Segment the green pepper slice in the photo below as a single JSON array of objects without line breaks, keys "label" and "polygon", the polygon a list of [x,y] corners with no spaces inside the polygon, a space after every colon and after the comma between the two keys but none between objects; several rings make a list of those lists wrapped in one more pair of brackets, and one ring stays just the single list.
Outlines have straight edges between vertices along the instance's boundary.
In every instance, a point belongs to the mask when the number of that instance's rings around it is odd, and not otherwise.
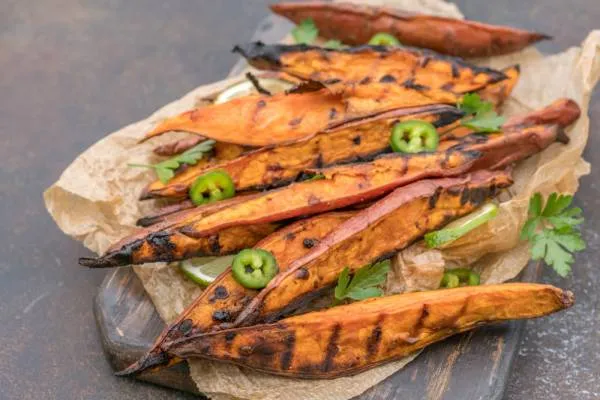
[{"label": "green pepper slice", "polygon": [[417,153],[436,150],[439,143],[439,136],[435,127],[428,122],[420,120],[413,120],[394,124],[390,138],[390,144],[393,151],[403,153]]},{"label": "green pepper slice", "polygon": [[441,287],[450,288],[461,286],[476,286],[480,284],[480,278],[479,274],[467,268],[458,268],[446,271],[443,276],[440,285]]},{"label": "green pepper slice", "polygon": [[200,205],[214,202],[230,198],[235,195],[235,188],[234,183],[230,176],[225,171],[215,170],[198,177],[189,190],[189,195],[192,201],[196,205]]},{"label": "green pepper slice", "polygon": [[369,40],[368,44],[371,45],[394,46],[400,46],[401,44],[400,42],[397,38],[390,34],[382,32],[380,32],[376,34]]},{"label": "green pepper slice", "polygon": [[251,289],[260,289],[266,287],[269,282],[273,279],[278,272],[278,266],[274,256],[268,251],[261,249],[244,249],[235,256],[232,263],[232,273],[235,280],[244,287]]}]

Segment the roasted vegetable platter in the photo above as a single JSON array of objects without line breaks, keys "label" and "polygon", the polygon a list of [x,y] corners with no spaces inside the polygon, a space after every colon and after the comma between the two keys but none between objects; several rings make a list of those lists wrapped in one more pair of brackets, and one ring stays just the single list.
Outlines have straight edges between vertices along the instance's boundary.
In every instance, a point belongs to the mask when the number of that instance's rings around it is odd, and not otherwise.
[{"label": "roasted vegetable platter", "polygon": [[[507,118],[501,115],[502,106],[519,80],[519,65],[499,69],[477,66],[455,56],[484,56],[511,53],[547,36],[468,22],[409,17],[381,9],[338,4],[338,11],[371,19],[374,31],[369,44],[352,47],[366,41],[326,29],[320,13],[332,14],[331,4],[278,4],[273,10],[295,22],[293,45],[267,44],[257,39],[234,47],[256,70],[245,75],[247,79],[215,94],[198,107],[158,122],[138,140],[144,144],[177,131],[189,132],[153,148],[160,161],[153,164],[128,163],[131,168],[150,168],[157,176],[140,194],[140,201],[159,201],[166,205],[137,220],[139,228],[108,247],[99,257],[79,259],[81,266],[107,268],[167,261],[190,281],[206,289],[166,328],[129,269],[117,269],[106,278],[94,307],[104,342],[119,374],[196,392],[182,360],[199,358],[238,366],[252,371],[294,379],[323,380],[350,377],[428,349],[417,361],[364,394],[374,398],[425,393],[432,398],[500,398],[523,323],[514,321],[488,327],[490,323],[541,317],[573,306],[573,293],[551,286],[529,283],[480,284],[480,271],[466,264],[436,271],[435,284],[414,290],[391,288],[397,253],[416,245],[424,253],[449,246],[495,220],[502,202],[510,198],[514,166],[548,148],[569,144],[568,128],[580,118],[580,105],[568,98],[549,99],[544,107]],[[582,221],[581,210],[570,206],[572,195],[534,193],[529,202],[528,218],[521,230],[521,241],[530,243],[532,258],[544,261],[561,275],[569,273],[574,253],[585,248],[577,227]],[[425,42],[416,40],[415,31],[440,24],[457,30],[455,47],[445,48],[433,29]],[[270,17],[271,32],[286,32],[290,26]],[[523,281],[534,281],[539,260],[522,274]],[[482,28],[491,43],[470,43]],[[407,44],[432,48],[445,54],[399,45],[397,36]],[[314,42],[317,30],[328,42]],[[422,27],[405,29],[400,20]],[[357,24],[350,19],[331,24]],[[485,384],[466,384],[474,379]]]}]

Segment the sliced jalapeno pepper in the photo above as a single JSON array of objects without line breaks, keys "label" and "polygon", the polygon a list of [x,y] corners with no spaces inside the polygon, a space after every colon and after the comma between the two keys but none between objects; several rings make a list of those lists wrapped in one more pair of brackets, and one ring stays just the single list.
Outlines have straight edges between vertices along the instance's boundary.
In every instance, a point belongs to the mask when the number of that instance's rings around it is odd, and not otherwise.
[{"label": "sliced jalapeno pepper", "polygon": [[244,249],[235,256],[232,263],[232,272],[234,279],[244,287],[252,289],[260,289],[265,287],[278,272],[278,265],[273,255],[268,251],[260,249]]},{"label": "sliced jalapeno pepper", "polygon": [[446,271],[443,276],[440,285],[441,287],[452,288],[460,286],[476,286],[480,284],[480,278],[479,274],[467,268],[458,268]]},{"label": "sliced jalapeno pepper", "polygon": [[401,44],[399,40],[397,38],[390,34],[382,32],[375,34],[370,40],[368,44],[371,45],[394,46],[400,46]]},{"label": "sliced jalapeno pepper", "polygon": [[404,153],[417,153],[436,150],[439,143],[439,136],[434,126],[428,122],[419,120],[413,120],[394,124],[390,138],[390,144],[393,151]]},{"label": "sliced jalapeno pepper", "polygon": [[230,176],[225,171],[215,170],[198,177],[189,190],[189,195],[192,201],[195,205],[199,205],[218,201],[233,197],[235,194],[235,188],[234,183]]}]

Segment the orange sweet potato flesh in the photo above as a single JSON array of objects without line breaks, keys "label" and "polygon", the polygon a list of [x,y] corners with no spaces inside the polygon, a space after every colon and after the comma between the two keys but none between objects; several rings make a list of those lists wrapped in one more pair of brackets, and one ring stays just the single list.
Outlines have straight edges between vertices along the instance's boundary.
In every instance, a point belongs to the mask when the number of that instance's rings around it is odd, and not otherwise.
[{"label": "orange sweet potato flesh", "polygon": [[544,34],[503,26],[499,26],[445,17],[410,13],[384,7],[378,7],[346,3],[314,2],[302,2],[298,3],[280,3],[269,6],[273,12],[287,18],[296,24],[311,17],[323,38],[339,40],[346,44],[353,45],[366,44],[377,33],[384,32],[393,35],[404,45],[431,49],[440,53],[462,57],[483,57],[511,53],[522,49],[538,41],[551,38]]},{"label": "orange sweet potato flesh", "polygon": [[301,305],[307,300],[333,285],[344,268],[348,267],[351,273],[363,266],[389,257],[418,239],[428,232],[439,228],[455,218],[468,214],[497,193],[498,189],[507,187],[513,183],[509,172],[478,171],[467,176],[441,179],[423,180],[397,189],[387,196],[343,223],[303,257],[296,259],[285,272],[279,274],[258,294],[235,320],[234,326],[250,325],[258,322],[275,320]]},{"label": "orange sweet potato flesh", "polygon": [[430,87],[457,93],[464,93],[476,91],[486,86],[507,79],[502,72],[488,68],[468,64],[463,60],[437,54],[432,52],[398,47],[364,46],[338,50],[302,45],[266,45],[261,42],[254,42],[234,47],[234,51],[239,52],[256,68],[280,71],[308,80],[327,83],[339,81],[350,83],[380,82]]},{"label": "orange sweet potato flesh", "polygon": [[[208,332],[217,328],[221,323],[233,321],[237,316],[258,291],[243,287],[232,277],[231,270],[227,269],[191,304],[180,315],[172,324],[163,331],[151,349],[144,357],[121,373],[123,375],[138,373],[151,367],[155,370],[165,366],[174,364],[181,360],[172,360],[162,349],[166,343],[179,339],[188,335]],[[277,261],[280,271],[284,271],[291,262],[309,252],[312,247],[343,222],[357,213],[356,211],[323,214],[296,222],[273,233],[256,244],[256,248],[260,248],[271,252]]]},{"label": "orange sweet potato flesh", "polygon": [[185,131],[201,135],[221,142],[260,147],[290,143],[309,138],[320,132],[354,121],[397,108],[422,106],[440,103],[449,104],[456,104],[460,97],[453,93],[433,88],[418,87],[407,85],[390,85],[383,82],[352,86],[336,85],[318,90],[299,93],[279,93],[271,96],[263,95],[251,95],[233,99],[225,103],[211,105],[194,109],[162,121],[151,131],[146,134],[144,140],[172,131]]},{"label": "orange sweet potato flesh", "polygon": [[187,196],[190,187],[197,177],[211,170],[218,169],[226,171],[231,177],[238,192],[280,186],[287,184],[294,180],[306,169],[360,160],[368,160],[383,152],[389,151],[389,137],[392,126],[396,123],[408,120],[424,120],[433,124],[440,129],[461,119],[462,113],[454,107],[446,105],[432,105],[428,106],[405,108],[389,111],[358,125],[316,135],[310,139],[287,145],[264,148],[241,155],[234,159],[216,164],[192,166],[182,174],[177,175],[165,184],[158,180],[149,185],[141,195],[142,199],[165,197],[177,198]]},{"label": "orange sweet potato flesh", "polygon": [[458,333],[470,330],[482,325],[500,321],[541,317],[571,307],[574,303],[574,294],[549,285],[529,283],[507,283],[498,285],[469,286],[460,288],[403,294],[363,301],[287,318],[273,324],[258,325],[189,337],[172,344],[168,349],[170,354],[185,358],[198,357],[231,363],[267,373],[297,378],[326,379],[355,374],[384,363],[399,359],[431,344]]},{"label": "orange sweet potato flesh", "polygon": [[[222,232],[232,229],[240,230],[249,229],[272,229],[272,223],[292,218],[334,210],[380,197],[398,187],[418,180],[427,178],[459,175],[469,169],[482,154],[475,152],[434,153],[406,156],[395,154],[385,156],[371,162],[319,170],[328,178],[296,183],[277,189],[217,211],[206,212],[206,208],[190,209],[173,215],[162,223],[143,229],[112,246],[102,257],[80,259],[80,264],[89,267],[107,267],[157,261],[174,261],[188,257],[200,240],[206,240],[209,246],[201,246],[203,251],[210,246],[210,239],[218,235],[220,244]],[[211,250],[219,250],[219,254],[225,254],[224,247],[234,252],[235,238],[232,234],[227,247],[221,246]]]}]

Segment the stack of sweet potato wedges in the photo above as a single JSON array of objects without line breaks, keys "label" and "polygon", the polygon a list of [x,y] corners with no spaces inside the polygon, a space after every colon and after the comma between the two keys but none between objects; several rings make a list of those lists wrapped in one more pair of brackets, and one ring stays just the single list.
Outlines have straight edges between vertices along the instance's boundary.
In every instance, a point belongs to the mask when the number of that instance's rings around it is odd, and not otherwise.
[{"label": "stack of sweet potato wedges", "polygon": [[[169,205],[139,220],[140,230],[114,244],[102,257],[80,259],[82,265],[97,268],[233,254],[250,247],[267,250],[276,258],[279,272],[262,290],[248,289],[235,280],[230,269],[221,274],[158,339],[151,352],[121,374],[139,373],[149,368],[161,368],[191,356],[228,362],[270,373],[301,378],[331,378],[352,374],[407,355],[435,341],[489,322],[546,315],[573,305],[573,294],[547,285],[515,283],[402,294],[365,300],[316,311],[297,313],[308,302],[329,292],[345,268],[352,274],[363,266],[387,259],[429,233],[477,209],[511,184],[511,166],[557,142],[568,142],[564,129],[579,117],[579,106],[569,99],[557,99],[545,108],[504,122],[497,132],[484,133],[460,124],[465,113],[455,106],[466,94],[475,93],[499,110],[520,78],[518,65],[501,71],[473,65],[458,57],[494,55],[517,50],[546,36],[524,31],[438,17],[410,15],[391,10],[335,3],[298,3],[273,6],[274,11],[297,22],[312,17],[323,36],[361,46],[333,50],[309,45],[270,45],[251,43],[235,47],[256,69],[274,71],[299,84],[292,89],[278,94],[253,94],[194,109],[161,122],[141,140],[176,131],[187,131],[193,136],[156,150],[162,154],[178,153],[205,140],[217,141],[209,158],[178,171],[168,182],[152,181],[141,195],[141,199],[168,199]],[[440,137],[436,151],[408,154],[392,152],[389,140],[391,128],[401,122],[420,120],[434,125]],[[225,171],[234,183],[236,195],[230,199],[196,206],[187,197],[194,180],[210,171]],[[447,55],[416,48],[363,45],[372,34],[382,31],[395,34],[404,44],[432,49]],[[350,29],[360,24],[369,29]]]}]

